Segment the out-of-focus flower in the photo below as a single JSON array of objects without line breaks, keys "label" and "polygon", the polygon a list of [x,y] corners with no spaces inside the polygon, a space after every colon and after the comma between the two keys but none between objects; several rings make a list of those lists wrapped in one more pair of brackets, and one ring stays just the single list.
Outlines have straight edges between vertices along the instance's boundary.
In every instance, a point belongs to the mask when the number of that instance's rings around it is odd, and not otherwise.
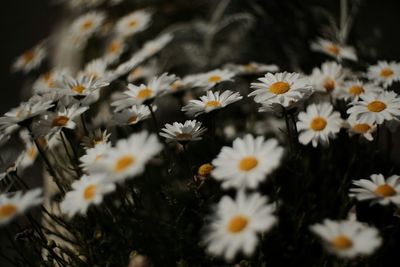
[{"label": "out-of-focus flower", "polygon": [[[119,112],[116,112],[114,115],[115,120],[117,125],[133,125],[138,123],[148,118],[151,114],[149,107],[145,105],[133,105],[132,107],[126,108]],[[152,109],[154,110],[155,108],[153,105]]]},{"label": "out-of-focus flower", "polygon": [[111,147],[110,143],[100,143],[91,148],[86,149],[86,154],[85,154],[79,158],[79,159],[81,163],[80,165],[84,171],[88,171],[92,168],[93,164],[101,158]]},{"label": "out-of-focus flower", "polygon": [[125,50],[126,46],[124,40],[121,38],[116,37],[110,40],[107,44],[102,58],[108,64],[112,64],[116,62],[120,57]]},{"label": "out-of-focus flower", "polygon": [[79,17],[71,24],[70,29],[71,38],[76,46],[79,47],[85,44],[89,38],[93,36],[97,32],[98,32],[103,23],[105,19],[105,15],[102,13],[94,11],[82,15]]},{"label": "out-of-focus flower", "polygon": [[392,61],[391,62],[383,61],[378,61],[377,65],[373,65],[368,68],[367,77],[369,80],[373,81],[376,85],[380,85],[386,88],[392,85],[392,83],[400,80],[400,64],[396,62]]},{"label": "out-of-focus flower", "polygon": [[382,89],[375,85],[370,83],[365,83],[359,80],[354,80],[356,81],[348,81],[344,82],[342,86],[337,90],[337,96],[339,99],[350,100],[358,100],[360,96],[361,95],[365,93],[377,93],[382,91]]},{"label": "out-of-focus flower", "polygon": [[110,141],[109,140],[111,133],[108,133],[107,130],[103,131],[100,129],[96,129],[94,132],[90,133],[89,132],[89,136],[84,136],[82,140],[82,144],[85,148],[86,149],[93,148],[98,145],[101,144],[106,144]]},{"label": "out-of-focus flower", "polygon": [[148,11],[144,10],[139,10],[126,15],[118,20],[115,27],[116,34],[119,36],[127,37],[133,35],[146,29],[151,21],[152,13]]},{"label": "out-of-focus flower", "polygon": [[247,64],[228,64],[224,66],[224,69],[226,69],[232,72],[236,75],[252,75],[261,74],[269,72],[274,72],[279,71],[279,67],[275,65],[271,64],[271,65],[260,63],[255,62],[251,62]]},{"label": "out-of-focus flower", "polygon": [[354,61],[357,61],[357,56],[355,51],[353,47],[349,46],[345,46],[338,43],[332,42],[332,41],[321,38],[311,44],[311,49],[315,51],[321,52],[334,58],[338,60],[347,59]]},{"label": "out-of-focus flower", "polygon": [[377,127],[375,124],[373,124],[363,123],[354,119],[354,117],[349,117],[346,122],[345,125],[348,131],[350,136],[355,135],[359,135],[370,141],[374,140],[372,135],[375,131]]},{"label": "out-of-focus flower", "polygon": [[176,122],[172,124],[165,124],[165,126],[161,131],[160,135],[164,137],[169,141],[185,142],[192,141],[197,141],[202,139],[202,134],[208,129],[202,127],[202,123],[195,120],[187,120],[184,124]]},{"label": "out-of-focus flower", "polygon": [[64,75],[63,80],[59,82],[56,86],[60,93],[71,96],[77,96],[84,97],[88,96],[92,94],[97,90],[109,85],[108,82],[91,74],[90,75],[86,75],[82,73],[75,78],[69,75]]},{"label": "out-of-focus flower", "polygon": [[317,91],[325,92],[331,94],[336,95],[337,88],[341,87],[345,77],[345,72],[341,66],[335,62],[326,62],[322,64],[321,68],[314,68],[312,73],[310,77],[310,80],[312,84]]},{"label": "out-of-focus flower", "polygon": [[22,71],[25,73],[27,73],[34,69],[38,68],[46,57],[47,56],[47,52],[46,47],[44,42],[43,42],[26,51],[20,56],[16,59],[12,66],[12,70],[15,71]]}]

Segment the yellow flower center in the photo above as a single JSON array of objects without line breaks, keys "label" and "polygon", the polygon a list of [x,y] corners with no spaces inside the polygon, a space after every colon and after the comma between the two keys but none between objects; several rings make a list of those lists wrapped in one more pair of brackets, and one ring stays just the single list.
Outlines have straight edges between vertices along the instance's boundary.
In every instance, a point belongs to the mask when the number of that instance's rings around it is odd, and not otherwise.
[{"label": "yellow flower center", "polygon": [[93,199],[93,198],[95,195],[96,189],[96,185],[92,184],[92,185],[87,186],[83,192],[83,196],[84,200],[88,201]]},{"label": "yellow flower center", "polygon": [[127,121],[128,124],[134,124],[137,120],[137,116],[133,115],[134,116],[129,117]]},{"label": "yellow flower center", "polygon": [[353,127],[352,128],[354,132],[361,134],[365,133],[371,128],[368,124],[362,123],[361,124],[357,124],[353,125]]},{"label": "yellow flower center", "polygon": [[388,197],[392,196],[396,194],[396,192],[393,187],[387,184],[382,184],[384,185],[379,185],[374,191],[376,194],[382,197]]},{"label": "yellow flower center", "polygon": [[221,81],[222,77],[221,79],[221,76],[217,75],[213,75],[209,77],[208,80],[209,83],[216,83],[220,81]]},{"label": "yellow flower center", "polygon": [[151,96],[153,91],[149,88],[145,88],[143,89],[142,89],[138,92],[137,97],[137,98],[142,99],[143,99],[147,98]]},{"label": "yellow flower center", "polygon": [[251,63],[243,65],[244,70],[248,72],[251,72],[256,70],[256,66],[254,64]]},{"label": "yellow flower center", "polygon": [[131,19],[128,23],[128,27],[133,28],[135,28],[137,26],[138,22],[136,19]]},{"label": "yellow flower center", "polygon": [[175,91],[181,87],[182,85],[183,84],[179,81],[175,81],[175,82],[171,84],[171,90]]},{"label": "yellow flower center", "polygon": [[81,29],[84,30],[90,30],[88,29],[92,28],[93,24],[93,21],[92,20],[89,20],[85,21],[83,24],[82,22]]},{"label": "yellow flower center", "polygon": [[112,41],[107,48],[107,52],[110,54],[116,53],[120,48],[120,44],[116,41]]},{"label": "yellow flower center", "polygon": [[52,127],[59,127],[64,126],[68,123],[69,119],[67,116],[58,116],[54,118],[52,122]]},{"label": "yellow flower center", "polygon": [[384,110],[385,108],[386,110],[386,104],[380,101],[376,100],[371,102],[367,105],[368,110],[372,112],[380,112]]},{"label": "yellow flower center", "polygon": [[248,221],[247,217],[241,215],[237,215],[230,219],[229,223],[228,221],[227,229],[230,233],[234,233],[235,234],[240,232],[243,230],[244,230],[248,223]]},{"label": "yellow flower center", "polygon": [[13,204],[5,204],[1,206],[0,207],[0,219],[8,218],[9,217],[13,215],[17,212],[17,207]]},{"label": "yellow flower center", "polygon": [[212,101],[208,101],[205,106],[206,107],[218,107],[222,104],[220,102],[215,100],[210,100]]},{"label": "yellow flower center", "polygon": [[192,137],[192,135],[188,133],[180,133],[176,135],[176,139],[179,141],[190,140]]},{"label": "yellow flower center", "polygon": [[381,77],[386,78],[387,78],[393,75],[394,73],[392,69],[388,68],[383,68],[382,70],[381,68],[380,75]]},{"label": "yellow flower center", "polygon": [[127,155],[120,157],[116,162],[114,167],[114,171],[119,172],[121,172],[125,170],[130,166],[135,163],[135,157],[134,157],[131,155]]},{"label": "yellow flower center", "polygon": [[336,85],[335,81],[333,79],[329,78],[325,79],[325,80],[323,84],[323,86],[328,93],[332,92],[335,89]]},{"label": "yellow flower center", "polygon": [[342,250],[350,248],[353,244],[353,243],[348,237],[343,235],[339,235],[332,241],[332,245],[335,249]]},{"label": "yellow flower center", "polygon": [[27,149],[26,154],[28,157],[28,158],[32,159],[36,156],[37,152],[37,150],[35,146],[31,146]]},{"label": "yellow flower center", "polygon": [[325,119],[321,117],[317,117],[313,119],[310,124],[310,128],[315,131],[321,131],[326,128],[327,123]]},{"label": "yellow flower center", "polygon": [[22,56],[23,59],[25,63],[26,64],[32,61],[35,55],[34,51],[32,50],[28,50],[30,51],[26,51]]},{"label": "yellow flower center", "polygon": [[348,93],[353,96],[356,96],[362,94],[364,91],[363,87],[356,85],[354,86],[353,86],[348,89]]},{"label": "yellow flower center", "polygon": [[86,88],[82,85],[79,84],[74,86],[71,88],[72,91],[79,94],[83,93]]},{"label": "yellow flower center", "polygon": [[213,170],[213,166],[211,164],[207,163],[202,165],[201,165],[198,170],[198,175],[203,176],[208,176],[211,172]]},{"label": "yellow flower center", "polygon": [[239,169],[242,171],[249,171],[256,167],[258,165],[258,161],[255,157],[251,156],[247,156],[249,157],[244,157],[244,158],[240,160],[239,165]]},{"label": "yellow flower center", "polygon": [[330,45],[326,47],[328,48],[326,48],[329,53],[336,55],[338,55],[340,50],[339,50],[338,46],[337,46],[333,44]]},{"label": "yellow flower center", "polygon": [[279,81],[270,85],[268,89],[269,91],[270,92],[274,94],[283,94],[290,90],[290,85],[286,82]]}]

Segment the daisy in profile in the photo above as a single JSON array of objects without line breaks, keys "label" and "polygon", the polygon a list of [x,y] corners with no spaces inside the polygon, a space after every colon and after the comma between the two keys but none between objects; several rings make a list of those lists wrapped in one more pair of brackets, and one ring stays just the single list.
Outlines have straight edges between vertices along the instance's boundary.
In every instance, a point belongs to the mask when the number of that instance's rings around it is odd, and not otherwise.
[{"label": "daisy in profile", "polygon": [[71,36],[74,42],[78,47],[82,45],[99,30],[103,23],[105,19],[105,14],[93,11],[80,16],[74,21],[70,27]]},{"label": "daisy in profile", "polygon": [[54,93],[56,87],[62,80],[65,75],[69,75],[69,71],[66,69],[54,69],[41,74],[39,77],[34,83],[32,87],[34,92],[39,94]]},{"label": "daisy in profile", "polygon": [[126,15],[118,20],[115,27],[116,34],[120,36],[126,37],[131,36],[146,29],[151,21],[152,13],[148,11],[143,10],[139,10]]},{"label": "daisy in profile", "polygon": [[28,50],[18,57],[15,61],[12,66],[12,70],[15,71],[22,71],[25,73],[27,73],[34,69],[38,68],[47,56],[47,53],[45,44],[43,42]]},{"label": "daisy in profile", "polygon": [[326,62],[322,64],[321,69],[317,68],[314,68],[310,77],[310,80],[315,89],[318,91],[329,93],[336,95],[336,89],[341,87],[345,77],[345,73],[341,65],[340,65],[335,62]]},{"label": "daisy in profile", "polygon": [[107,76],[107,63],[102,59],[94,59],[86,64],[84,68],[80,73],[79,71],[78,77],[92,77],[93,80],[98,80],[98,81],[102,80],[106,80]]},{"label": "daisy in profile", "polygon": [[100,144],[107,144],[109,141],[111,134],[112,133],[108,133],[107,130],[102,131],[101,129],[97,129],[93,132],[89,133],[89,135],[83,137],[82,142],[83,147],[86,149],[92,148]]},{"label": "daisy in profile", "polygon": [[165,126],[159,134],[164,137],[169,141],[185,142],[201,140],[203,133],[208,129],[202,127],[202,123],[195,120],[187,120],[184,124],[176,122],[172,124],[165,124]]},{"label": "daisy in profile", "polygon": [[154,134],[149,135],[146,131],[137,134],[133,134],[127,139],[122,139],[117,142],[115,147],[110,149],[98,160],[93,164],[92,173],[105,173],[110,181],[122,181],[128,178],[132,178],[140,174],[144,171],[147,162],[162,150],[162,146]]},{"label": "daisy in profile", "polygon": [[129,106],[146,103],[150,101],[154,100],[154,98],[161,95],[165,93],[170,86],[176,79],[176,75],[168,75],[168,73],[161,74],[161,76],[153,78],[148,84],[142,84],[138,86],[131,84],[127,86],[128,90],[124,92],[125,96],[124,98],[118,100],[113,102],[112,106],[116,107],[116,112]]},{"label": "daisy in profile", "polygon": [[350,136],[357,135],[364,137],[366,140],[371,141],[373,140],[373,134],[376,130],[377,128],[376,124],[370,124],[361,122],[354,119],[354,117],[349,117],[346,122],[345,126],[347,129]]},{"label": "daisy in profile", "polygon": [[80,166],[84,171],[89,172],[93,166],[100,158],[104,156],[111,147],[110,143],[100,143],[91,148],[87,148],[84,155],[79,158],[80,163],[81,162]]},{"label": "daisy in profile", "polygon": [[378,93],[382,91],[382,88],[370,83],[365,83],[359,80],[356,80],[352,81],[345,81],[339,89],[338,87],[337,96],[339,99],[350,100],[358,100],[360,96],[361,95],[365,93]]},{"label": "daisy in profile", "polygon": [[182,108],[182,111],[191,116],[197,116],[201,114],[206,113],[226,107],[228,105],[238,101],[242,99],[242,97],[238,92],[234,92],[227,90],[222,93],[218,92],[207,91],[206,95],[200,97],[200,100],[190,100],[189,104],[188,104]]},{"label": "daisy in profile", "polygon": [[382,240],[377,229],[373,227],[370,227],[357,221],[350,221],[346,220],[340,221],[334,221],[327,219],[325,219],[322,224],[315,224],[310,227],[312,232],[322,239],[327,249],[332,253],[343,258],[353,258],[357,256],[366,256],[371,254],[382,244]]},{"label": "daisy in profile", "polygon": [[311,44],[311,49],[315,51],[323,53],[332,57],[338,60],[346,59],[354,61],[357,61],[357,56],[355,51],[353,47],[349,46],[344,46],[338,43],[330,41],[325,39],[319,38],[319,39]]},{"label": "daisy in profile", "polygon": [[32,165],[35,161],[38,155],[38,150],[36,145],[32,140],[31,136],[27,130],[23,130],[19,132],[19,134],[24,144],[25,148],[24,152],[21,155],[21,160],[19,164],[19,167],[23,169]]},{"label": "daisy in profile", "polygon": [[233,142],[233,147],[223,147],[217,157],[217,158],[212,161],[212,165],[216,168],[212,171],[212,176],[219,181],[221,181],[224,189],[230,188],[243,189],[247,188],[254,189],[272,173],[280,164],[284,152],[283,148],[279,146],[276,139],[272,139],[266,140],[261,136],[255,138],[249,134],[241,138],[236,138]]},{"label": "daisy in profile", "polygon": [[116,38],[111,39],[106,45],[102,59],[108,64],[112,64],[116,62],[120,57],[125,50],[126,48],[125,42],[124,42],[123,38],[116,37]]},{"label": "daisy in profile", "polygon": [[157,66],[157,64],[158,64],[156,60],[151,60],[150,62],[144,65],[139,66],[133,69],[129,74],[127,78],[128,82],[134,82],[138,80],[143,80],[147,81],[151,79],[153,77],[158,75],[159,73]]},{"label": "daisy in profile", "polygon": [[262,104],[267,105],[279,104],[285,107],[287,107],[303,98],[308,95],[311,95],[312,91],[312,87],[308,83],[308,79],[304,77],[301,78],[299,74],[295,73],[282,72],[277,74],[267,73],[263,78],[259,78],[260,83],[252,83],[251,88],[257,89],[248,95],[251,96],[255,96],[255,101]]},{"label": "daisy in profile", "polygon": [[105,195],[110,193],[114,191],[116,187],[115,184],[108,182],[105,176],[99,175],[94,175],[90,176],[84,175],[79,180],[72,183],[72,191],[67,192],[64,199],[60,204],[61,211],[66,214],[70,219],[78,213],[85,214],[90,205],[97,205],[101,203]]},{"label": "daisy in profile", "polygon": [[400,80],[400,64],[396,62],[378,61],[377,65],[373,65],[368,68],[367,75],[368,79],[372,81],[377,85],[381,85],[385,88],[386,88],[392,85],[392,83]]},{"label": "daisy in profile", "polygon": [[317,147],[318,144],[327,145],[329,144],[329,139],[336,137],[336,134],[339,133],[343,123],[339,112],[333,110],[333,106],[328,103],[322,103],[320,104],[312,104],[307,107],[306,112],[302,111],[298,115],[297,129],[300,131],[299,138],[299,142],[304,145],[308,145],[311,141],[313,147]]},{"label": "daisy in profile", "polygon": [[229,81],[233,81],[232,79],[235,75],[236,74],[228,70],[216,69],[200,75],[198,76],[199,80],[198,82],[207,90],[211,89],[213,87],[218,84],[222,82]]},{"label": "daisy in profile", "polygon": [[17,216],[23,213],[30,208],[41,204],[43,200],[42,196],[42,189],[39,188],[28,191],[24,193],[21,190],[11,194],[7,193],[0,194],[0,226],[8,223],[12,220]]},{"label": "daisy in profile", "polygon": [[219,202],[215,209],[215,213],[210,217],[208,225],[206,227],[206,232],[203,238],[203,243],[207,246],[206,250],[209,254],[222,257],[228,261],[232,261],[238,253],[242,252],[247,256],[251,256],[254,252],[259,240],[258,235],[267,232],[277,223],[277,219],[274,214],[275,208],[275,204],[268,204],[268,198],[257,193],[254,193],[246,195],[243,191],[239,191],[235,200],[228,196],[223,196]]},{"label": "daisy in profile", "polygon": [[88,96],[92,94],[96,91],[100,89],[109,85],[109,83],[102,79],[93,75],[94,73],[87,75],[81,72],[76,78],[72,76],[68,75],[64,75],[63,80],[57,84],[57,89],[65,95],[83,97]]},{"label": "daisy in profile", "polygon": [[254,62],[250,62],[246,64],[228,64],[223,68],[232,72],[236,75],[250,75],[261,74],[269,72],[275,72],[279,71],[279,67],[275,65],[271,64],[271,65],[260,63]]},{"label": "daisy in profile", "polygon": [[171,42],[173,38],[173,35],[169,33],[165,33],[161,35],[150,41],[147,41],[137,54],[136,56],[146,58],[146,59],[151,57],[159,52]]},{"label": "daisy in profile", "polygon": [[[122,110],[122,111],[114,113],[114,117],[117,125],[134,125],[150,117],[151,113],[149,107],[145,105],[133,105],[133,106]],[[154,112],[155,108],[153,105],[153,110]]]},{"label": "daisy in profile", "polygon": [[374,200],[375,203],[379,203],[381,205],[387,205],[391,203],[398,205],[400,204],[400,185],[399,180],[400,176],[396,175],[392,175],[386,179],[382,174],[373,174],[370,176],[370,180],[364,179],[353,181],[353,183],[356,187],[351,188],[349,196],[355,198],[360,201],[370,200]]},{"label": "daisy in profile", "polygon": [[359,100],[352,103],[350,108],[347,111],[351,118],[359,121],[365,123],[371,124],[375,123],[377,124],[381,124],[385,121],[389,121],[397,118],[400,114],[400,99],[398,95],[392,91],[383,91],[380,93],[368,93],[361,95]]}]

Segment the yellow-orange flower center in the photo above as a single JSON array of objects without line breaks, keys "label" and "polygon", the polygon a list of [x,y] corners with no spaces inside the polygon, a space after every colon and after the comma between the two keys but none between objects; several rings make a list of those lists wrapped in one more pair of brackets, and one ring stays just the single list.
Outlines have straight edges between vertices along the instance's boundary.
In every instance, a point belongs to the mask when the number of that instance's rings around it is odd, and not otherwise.
[{"label": "yellow-orange flower center", "polygon": [[192,137],[192,135],[188,133],[180,133],[176,135],[176,139],[179,141],[190,140]]},{"label": "yellow-orange flower center", "polygon": [[133,28],[137,26],[138,22],[136,19],[131,19],[128,23],[128,27]]},{"label": "yellow-orange flower center", "polygon": [[352,129],[353,129],[354,132],[361,134],[365,133],[371,128],[370,125],[369,125],[365,123],[360,123],[362,124],[357,124],[353,125]]},{"label": "yellow-orange flower center", "polygon": [[145,88],[143,89],[142,89],[138,92],[137,97],[137,98],[142,99],[143,99],[147,98],[151,96],[153,91],[149,88]]},{"label": "yellow-orange flower center", "polygon": [[353,96],[356,96],[362,94],[364,91],[363,87],[356,85],[354,86],[353,86],[348,89],[348,93]]},{"label": "yellow-orange flower center", "polygon": [[350,248],[353,244],[353,242],[348,237],[343,235],[339,235],[332,241],[332,245],[335,249],[342,250]]},{"label": "yellow-orange flower center", "polygon": [[93,199],[94,195],[95,197],[96,189],[96,185],[93,184],[88,186],[84,189],[83,194],[83,196],[84,200],[88,201]]},{"label": "yellow-orange flower center", "polygon": [[37,150],[35,146],[31,146],[27,149],[26,154],[28,157],[28,158],[32,159],[36,156],[37,152]]},{"label": "yellow-orange flower center", "polygon": [[256,167],[258,164],[258,160],[253,156],[247,156],[240,160],[239,165],[239,169],[242,171],[249,171]]},{"label": "yellow-orange flower center", "polygon": [[376,100],[371,102],[367,105],[368,110],[372,112],[380,112],[384,110],[385,108],[386,110],[386,104],[380,101]]},{"label": "yellow-orange flower center", "polygon": [[332,92],[335,89],[336,85],[335,81],[333,79],[329,78],[325,79],[325,80],[323,84],[323,86],[328,93]]},{"label": "yellow-orange flower center", "polygon": [[115,41],[112,41],[107,48],[107,52],[110,54],[112,54],[116,52],[120,49],[120,45],[119,42]]},{"label": "yellow-orange flower center", "polygon": [[17,207],[13,204],[5,204],[1,206],[0,207],[0,219],[8,218],[9,217],[13,215],[17,212]]},{"label": "yellow-orange flower center", "polygon": [[220,81],[221,81],[222,77],[221,79],[221,76],[217,75],[213,75],[209,77],[208,80],[209,83],[216,83]]},{"label": "yellow-orange flower center", "polygon": [[114,167],[114,171],[119,172],[121,172],[125,170],[130,166],[135,163],[135,157],[131,155],[127,155],[120,157],[116,162]]},{"label": "yellow-orange flower center", "polygon": [[313,119],[310,124],[310,128],[315,131],[321,131],[326,128],[327,122],[324,118],[320,117],[317,117]]},{"label": "yellow-orange flower center", "polygon": [[388,68],[383,68],[382,70],[381,68],[380,75],[381,77],[386,78],[387,78],[393,75],[394,73],[392,69]]},{"label": "yellow-orange flower center", "polygon": [[279,81],[274,83],[269,86],[268,91],[274,94],[283,94],[290,90],[290,85],[286,82]]},{"label": "yellow-orange flower center", "polygon": [[85,86],[79,84],[74,86],[71,88],[72,91],[79,94],[83,93],[86,88],[85,87]]},{"label": "yellow-orange flower center", "polygon": [[231,233],[233,233],[235,234],[240,232],[244,230],[248,223],[248,221],[247,217],[241,215],[237,215],[230,219],[227,226],[227,230]]},{"label": "yellow-orange flower center", "polygon": [[222,104],[220,102],[215,100],[210,100],[212,101],[208,101],[205,106],[206,107],[218,107]]},{"label": "yellow-orange flower center", "polygon": [[382,197],[388,197],[393,196],[397,193],[396,192],[393,187],[387,184],[382,184],[384,185],[379,185],[374,191],[376,194]]},{"label": "yellow-orange flower center", "polygon": [[81,29],[84,30],[90,30],[88,29],[92,28],[93,24],[93,21],[92,20],[89,20],[85,21],[83,24],[82,22]]},{"label": "yellow-orange flower center", "polygon": [[128,124],[134,124],[137,120],[137,116],[133,115],[134,116],[129,117],[127,121]]},{"label": "yellow-orange flower center", "polygon": [[213,166],[211,164],[207,163],[202,165],[201,165],[198,170],[198,174],[201,176],[206,176],[210,174],[213,169]]},{"label": "yellow-orange flower center", "polygon": [[64,126],[68,123],[69,119],[67,116],[58,116],[54,118],[52,122],[52,127],[59,127]]},{"label": "yellow-orange flower center", "polygon": [[34,51],[33,50],[29,50],[25,52],[22,56],[23,60],[24,60],[25,64],[31,62],[33,59],[35,55]]},{"label": "yellow-orange flower center", "polygon": [[328,48],[326,48],[329,53],[336,55],[338,55],[340,50],[339,51],[339,47],[333,44],[330,45],[326,47]]}]

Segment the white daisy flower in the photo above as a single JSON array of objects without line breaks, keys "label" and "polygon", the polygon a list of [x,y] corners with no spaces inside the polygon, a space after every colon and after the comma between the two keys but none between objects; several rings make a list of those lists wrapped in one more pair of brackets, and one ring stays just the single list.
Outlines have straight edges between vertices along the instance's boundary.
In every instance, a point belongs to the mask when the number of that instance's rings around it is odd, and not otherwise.
[{"label": "white daisy flower", "polygon": [[354,119],[354,117],[349,117],[347,120],[345,125],[348,131],[350,136],[357,135],[359,135],[363,137],[369,141],[373,141],[373,134],[377,128],[376,124],[373,124],[363,123]]},{"label": "white daisy flower", "polygon": [[[119,111],[127,107],[135,105],[144,103],[152,100],[156,97],[164,94],[169,87],[176,79],[176,75],[168,75],[168,73],[165,73],[160,76],[153,78],[147,85],[143,84],[138,86],[131,84],[127,85],[128,90],[124,92],[125,96],[121,99],[115,101],[110,105],[116,107],[115,111]],[[126,99],[126,95],[130,97]]]},{"label": "white daisy flower", "polygon": [[258,235],[268,231],[277,223],[277,219],[274,214],[275,208],[275,204],[268,204],[268,198],[257,193],[246,195],[243,191],[239,191],[235,200],[228,196],[223,196],[216,207],[215,212],[211,218],[209,224],[206,228],[208,230],[203,239],[203,241],[207,247],[206,251],[210,254],[223,257],[228,261],[232,261],[239,252],[243,252],[247,256],[251,256],[254,252],[259,239]]},{"label": "white daisy flower", "polygon": [[361,95],[359,100],[352,103],[352,107],[347,110],[347,113],[353,118],[361,122],[371,124],[375,123],[377,124],[381,124],[385,121],[389,121],[397,118],[400,114],[400,99],[397,94],[392,91],[384,91],[380,93],[368,93]]},{"label": "white daisy flower", "polygon": [[134,81],[142,79],[147,81],[148,80],[152,77],[157,76],[159,73],[157,68],[157,64],[158,64],[156,60],[151,60],[148,64],[136,67],[130,72],[127,78],[128,82],[134,82]]},{"label": "white daisy flower", "polygon": [[275,65],[269,65],[261,63],[253,62],[251,62],[247,64],[228,64],[223,68],[229,70],[237,75],[249,75],[260,74],[270,72],[275,72],[279,71],[279,67]]},{"label": "white daisy flower", "polygon": [[224,189],[231,188],[241,189],[246,188],[254,189],[272,173],[280,164],[284,152],[283,148],[279,146],[276,139],[272,139],[266,140],[261,136],[255,138],[249,134],[242,138],[236,138],[233,142],[233,147],[223,147],[217,158],[212,161],[212,165],[216,168],[212,171],[212,176],[216,179],[222,182],[222,186]]},{"label": "white daisy flower", "polygon": [[396,175],[393,175],[385,179],[382,174],[373,174],[370,176],[370,180],[364,179],[353,181],[353,183],[356,187],[350,189],[350,192],[349,196],[355,198],[360,201],[373,200],[377,203],[383,205],[387,205],[391,203],[398,205],[400,204],[400,185],[399,180],[400,176]]},{"label": "white daisy flower", "polygon": [[79,160],[81,163],[80,165],[84,171],[88,172],[99,159],[104,156],[111,147],[110,143],[100,143],[91,148],[86,149],[86,154],[80,157]]},{"label": "white daisy flower", "polygon": [[101,129],[96,129],[93,133],[89,133],[89,136],[84,136],[82,140],[82,144],[86,150],[87,149],[92,148],[100,144],[107,144],[111,135],[111,133],[108,133],[107,130],[102,131]]},{"label": "white daisy flower", "polygon": [[379,87],[373,84],[369,83],[365,83],[359,80],[356,80],[352,81],[348,81],[344,82],[340,88],[338,88],[337,92],[337,96],[339,99],[350,100],[358,100],[361,94],[368,93],[377,93],[382,91],[383,90]]},{"label": "white daisy flower", "polygon": [[127,139],[119,140],[116,144],[116,146],[110,149],[98,160],[94,164],[90,171],[96,173],[105,173],[110,181],[122,181],[128,178],[132,178],[139,175],[143,172],[148,161],[162,150],[162,146],[154,134],[149,135],[146,131],[137,134],[133,134]]},{"label": "white daisy flower", "polygon": [[98,78],[91,74],[87,75],[81,73],[75,78],[69,75],[64,75],[63,80],[57,84],[57,89],[62,93],[66,95],[75,96],[79,96],[83,97],[88,96],[92,94],[96,91],[110,84],[108,82],[100,78]]},{"label": "white daisy flower", "polygon": [[369,80],[373,81],[376,85],[381,85],[385,88],[389,87],[392,83],[400,80],[400,64],[396,62],[378,61],[377,65],[373,65],[368,68],[367,76]]},{"label": "white daisy flower", "polygon": [[208,113],[212,111],[226,107],[228,105],[238,101],[242,99],[242,97],[238,92],[234,92],[229,90],[225,90],[221,95],[219,91],[215,92],[209,91],[208,90],[206,95],[200,97],[200,100],[190,100],[189,104],[188,104],[181,109],[185,112],[190,116],[197,116],[204,113]]},{"label": "white daisy flower", "polygon": [[118,20],[115,27],[116,34],[120,36],[127,37],[133,35],[137,33],[145,30],[149,25],[151,21],[152,13],[148,11],[144,10],[139,10],[126,15]]},{"label": "white daisy flower", "polygon": [[312,91],[312,87],[308,83],[308,79],[304,77],[302,79],[298,73],[292,73],[282,72],[277,74],[268,73],[262,78],[257,79],[262,83],[252,83],[251,88],[257,89],[249,94],[249,96],[255,96],[255,101],[262,104],[267,105],[279,104],[285,107],[287,107],[300,100],[306,96],[311,95]]},{"label": "white daisy flower", "polygon": [[137,54],[138,57],[149,58],[158,53],[159,52],[172,41],[173,37],[173,35],[169,33],[165,33],[161,35],[150,41],[147,41]]},{"label": "white daisy flower", "polygon": [[353,258],[360,255],[364,256],[372,254],[381,244],[382,240],[377,229],[373,227],[370,227],[356,221],[333,221],[326,218],[322,224],[315,224],[311,226],[311,231],[320,237],[329,251],[337,256],[345,258]]},{"label": "white daisy flower", "polygon": [[318,52],[321,52],[334,58],[338,60],[346,59],[354,61],[357,61],[357,56],[354,48],[350,46],[344,46],[326,39],[319,38],[319,39],[311,44],[311,49]]},{"label": "white daisy flower", "polygon": [[202,139],[201,135],[208,129],[202,127],[202,123],[195,120],[187,120],[184,124],[176,122],[172,124],[165,124],[165,127],[161,130],[160,135],[164,137],[169,141],[185,142],[192,141],[197,141]]},{"label": "white daisy flower", "polygon": [[[115,113],[114,116],[117,125],[133,125],[138,123],[141,121],[145,120],[150,117],[151,113],[151,112],[148,106],[144,105],[134,105],[134,106],[124,109],[120,112]],[[155,108],[153,105],[153,110],[155,110]]]},{"label": "white daisy flower", "polygon": [[43,42],[25,52],[20,56],[16,59],[12,66],[12,70],[15,71],[22,71],[25,73],[27,73],[34,69],[38,68],[44,60],[46,58],[47,54],[46,48],[44,43]]},{"label": "white daisy flower", "polygon": [[30,208],[41,204],[43,200],[42,196],[42,189],[38,188],[25,192],[19,191],[13,194],[0,194],[0,225],[4,225],[8,223],[12,220],[18,215],[23,214],[26,210]]},{"label": "white daisy flower", "polygon": [[32,165],[36,159],[38,155],[38,150],[36,145],[32,140],[28,131],[26,130],[21,130],[19,134],[24,143],[25,149],[23,153],[21,155],[21,160],[19,164],[19,167],[23,169]]},{"label": "white daisy flower", "polygon": [[333,110],[333,106],[328,103],[322,103],[320,104],[312,104],[307,107],[306,112],[301,111],[298,115],[297,129],[299,130],[299,142],[305,146],[311,142],[314,148],[320,143],[324,145],[329,145],[329,139],[336,137],[336,135],[340,130],[343,122],[340,116],[340,113]]},{"label": "white daisy flower", "polygon": [[107,43],[103,56],[103,60],[108,64],[112,64],[116,62],[120,57],[125,50],[126,46],[124,40],[121,38],[113,38],[112,40]]},{"label": "white daisy flower", "polygon": [[65,69],[61,69],[59,70],[55,69],[47,72],[41,75],[40,76],[34,83],[32,87],[34,92],[39,94],[52,93],[54,92],[58,83],[60,83],[65,75],[69,75],[69,71]]},{"label": "white daisy flower", "polygon": [[106,80],[108,74],[107,73],[107,66],[106,62],[102,59],[94,59],[86,64],[83,71],[79,72],[78,77],[93,77],[94,80]]},{"label": "white daisy flower", "polygon": [[72,191],[67,192],[64,199],[60,204],[61,211],[67,214],[71,219],[76,213],[85,214],[90,205],[97,205],[101,203],[105,195],[110,193],[114,191],[116,187],[115,184],[107,182],[107,178],[101,175],[96,175],[90,176],[84,175],[79,180],[72,183]]},{"label": "white daisy flower", "polygon": [[345,77],[345,73],[341,65],[340,65],[335,62],[326,62],[322,64],[321,69],[317,68],[314,68],[310,77],[310,80],[315,89],[319,91],[329,93],[336,94],[336,89],[342,86]]},{"label": "white daisy flower", "polygon": [[216,69],[203,74],[199,74],[198,77],[198,84],[205,89],[208,90],[218,84],[225,81],[233,81],[232,79],[235,75],[235,73],[225,69]]},{"label": "white daisy flower", "polygon": [[74,43],[78,46],[85,44],[87,40],[91,37],[99,30],[103,23],[105,19],[105,15],[102,13],[93,11],[80,16],[75,20],[70,27],[71,37]]}]

